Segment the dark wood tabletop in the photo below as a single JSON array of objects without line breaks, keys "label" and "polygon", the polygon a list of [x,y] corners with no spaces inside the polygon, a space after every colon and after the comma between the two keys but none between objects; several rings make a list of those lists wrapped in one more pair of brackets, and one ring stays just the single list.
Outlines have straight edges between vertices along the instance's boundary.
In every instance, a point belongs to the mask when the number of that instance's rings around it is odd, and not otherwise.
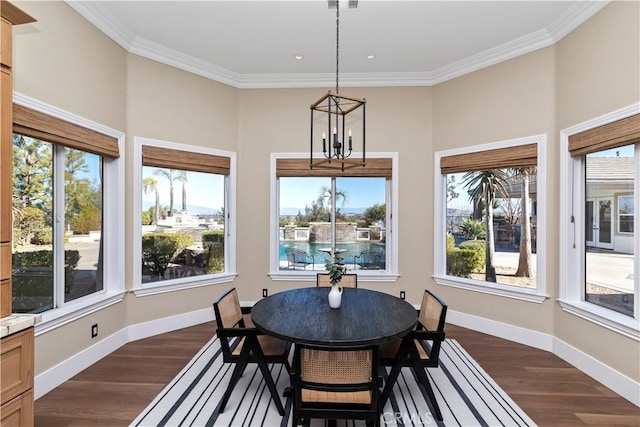
[{"label": "dark wood tabletop", "polygon": [[341,308],[331,309],[328,303],[328,293],[331,287],[311,287],[290,290],[278,293],[261,300],[254,305],[251,311],[252,319],[257,329],[265,333],[290,342],[308,344],[345,346],[377,344],[389,339],[405,335],[413,328],[417,321],[417,311],[411,304],[397,297],[380,292],[359,288],[343,288]]}]

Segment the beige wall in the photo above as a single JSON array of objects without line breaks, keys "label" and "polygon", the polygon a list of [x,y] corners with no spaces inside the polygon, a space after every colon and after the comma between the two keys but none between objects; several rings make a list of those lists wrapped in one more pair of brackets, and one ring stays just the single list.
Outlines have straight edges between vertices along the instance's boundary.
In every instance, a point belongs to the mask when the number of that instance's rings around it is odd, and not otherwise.
[{"label": "beige wall", "polygon": [[[564,129],[640,101],[640,2],[613,2],[558,43],[556,47],[557,92],[556,107],[557,133]],[[623,373],[636,381],[640,381],[640,344],[636,341],[611,332],[588,321],[566,313],[556,304],[555,309],[554,335],[560,339]]]},{"label": "beige wall", "polygon": [[[399,266],[400,278],[396,283],[362,283],[366,287],[395,294],[404,289],[409,300],[417,305],[423,288],[437,289],[453,310],[554,335],[639,382],[638,343],[563,312],[558,308],[558,226],[557,222],[559,170],[558,130],[638,101],[638,2],[611,4],[556,45],[429,88],[342,88],[341,93],[367,98],[367,150],[399,152]],[[129,236],[138,213],[132,212],[132,172],[133,136],[141,136],[238,152],[237,187],[237,280],[233,283],[138,298],[129,293],[123,302],[36,337],[36,375],[97,343],[88,337],[91,323],[100,323],[100,337],[106,337],[128,326],[209,307],[215,297],[230,286],[237,286],[243,300],[257,300],[263,287],[273,292],[301,284],[272,281],[269,277],[269,161],[271,152],[307,152],[309,105],[326,92],[322,89],[240,90],[128,54],[62,2],[16,2],[19,6],[39,21],[16,29],[16,91],[126,132],[126,231]],[[539,305],[438,286],[433,281],[433,158],[436,151],[539,134],[548,135],[547,268],[544,279],[550,299]],[[132,289],[131,261],[127,261],[126,288]],[[126,260],[132,260],[132,243],[126,243]]]}]

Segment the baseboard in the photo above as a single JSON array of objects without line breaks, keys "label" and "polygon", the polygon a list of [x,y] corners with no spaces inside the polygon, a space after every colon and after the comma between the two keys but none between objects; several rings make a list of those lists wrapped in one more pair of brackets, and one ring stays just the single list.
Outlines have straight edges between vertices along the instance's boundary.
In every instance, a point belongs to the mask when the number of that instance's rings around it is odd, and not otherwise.
[{"label": "baseboard", "polygon": [[447,322],[459,326],[550,352],[559,357],[640,408],[640,383],[617,371],[578,349],[557,338],[550,335],[464,313],[447,310]]},{"label": "baseboard", "polygon": [[[204,323],[214,319],[213,309],[203,309],[195,311],[132,325],[119,331],[76,354],[55,366],[38,375],[34,379],[34,396],[36,400],[82,371],[127,343],[152,336]],[[212,329],[212,335],[216,332]]]}]

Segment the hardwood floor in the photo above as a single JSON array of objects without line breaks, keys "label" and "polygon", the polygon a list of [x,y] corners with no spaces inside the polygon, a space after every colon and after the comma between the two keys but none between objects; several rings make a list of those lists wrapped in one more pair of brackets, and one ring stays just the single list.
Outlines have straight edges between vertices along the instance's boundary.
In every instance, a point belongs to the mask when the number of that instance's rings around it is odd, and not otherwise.
[{"label": "hardwood floor", "polygon": [[[43,427],[74,426],[127,426],[214,334],[215,324],[211,322],[129,343],[80,373],[35,402],[35,425]],[[455,338],[539,426],[640,426],[640,409],[552,354],[456,326],[446,325],[447,338]]]}]

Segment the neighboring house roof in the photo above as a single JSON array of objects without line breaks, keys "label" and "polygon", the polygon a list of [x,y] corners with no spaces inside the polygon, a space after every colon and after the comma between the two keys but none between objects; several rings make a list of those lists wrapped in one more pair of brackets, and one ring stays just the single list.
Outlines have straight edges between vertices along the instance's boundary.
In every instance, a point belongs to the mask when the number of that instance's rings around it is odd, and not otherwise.
[{"label": "neighboring house roof", "polygon": [[588,157],[586,163],[586,175],[587,181],[613,182],[612,181],[632,182],[634,178],[634,157]]}]

